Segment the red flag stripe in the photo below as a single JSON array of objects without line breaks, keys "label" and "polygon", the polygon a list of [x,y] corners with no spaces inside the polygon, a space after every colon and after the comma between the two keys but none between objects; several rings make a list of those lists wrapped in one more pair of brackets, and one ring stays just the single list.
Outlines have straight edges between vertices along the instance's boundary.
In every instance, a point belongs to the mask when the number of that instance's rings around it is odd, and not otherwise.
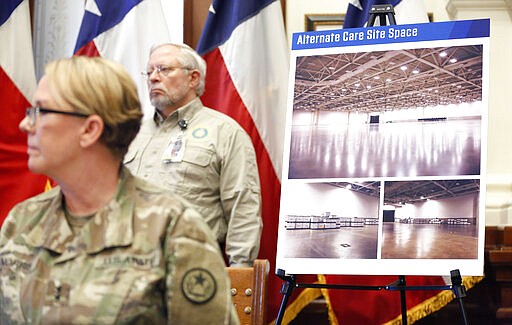
[{"label": "red flag stripe", "polygon": [[94,42],[95,41],[90,41],[75,53],[75,55],[82,56],[86,56],[91,57],[100,56],[99,52]]},{"label": "red flag stripe", "polygon": [[[15,83],[7,74],[1,66],[0,68],[0,97],[4,109],[2,113],[0,140],[0,195],[1,199],[0,206],[0,225],[2,224],[10,209],[16,204],[26,199],[43,191],[46,180],[45,176],[32,174],[28,169],[27,162],[28,158],[27,151],[27,136],[19,130],[18,125],[25,115],[25,110],[30,104]],[[12,49],[12,56],[17,56]]]},{"label": "red flag stripe", "polygon": [[[272,163],[255,124],[244,104],[232,81],[219,49],[218,48],[203,56],[208,64],[208,72],[206,78],[206,84],[207,90],[201,98],[205,106],[214,108],[235,119],[245,130],[251,138],[256,152],[261,184],[263,229],[259,258],[269,259],[271,273],[275,268],[275,255],[277,248],[277,230],[276,223],[279,213],[280,182],[274,171]],[[273,316],[277,314],[277,307],[281,298],[280,292],[281,280],[271,275],[269,289],[269,315]],[[234,111],[233,107],[239,108]]]}]

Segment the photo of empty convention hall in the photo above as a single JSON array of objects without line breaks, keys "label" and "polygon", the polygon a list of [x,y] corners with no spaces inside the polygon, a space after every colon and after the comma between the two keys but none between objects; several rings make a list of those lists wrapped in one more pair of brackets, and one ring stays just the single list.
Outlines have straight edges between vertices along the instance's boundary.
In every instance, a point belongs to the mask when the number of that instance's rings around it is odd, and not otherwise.
[{"label": "photo of empty convention hall", "polygon": [[478,223],[479,190],[480,180],[450,180],[409,181],[385,182],[384,192],[383,230],[381,254],[383,259],[478,259]]},{"label": "photo of empty convention hall", "polygon": [[318,55],[297,57],[293,98],[288,178],[292,179],[323,178],[396,177],[478,175],[481,168],[482,117],[487,115],[487,103],[483,103],[482,84],[482,45],[477,45]]},{"label": "photo of empty convention hall", "polygon": [[286,258],[322,258],[345,259],[377,259],[379,197],[379,182],[372,182],[350,183],[295,183],[283,192],[281,202],[281,211],[278,247],[279,255]]}]

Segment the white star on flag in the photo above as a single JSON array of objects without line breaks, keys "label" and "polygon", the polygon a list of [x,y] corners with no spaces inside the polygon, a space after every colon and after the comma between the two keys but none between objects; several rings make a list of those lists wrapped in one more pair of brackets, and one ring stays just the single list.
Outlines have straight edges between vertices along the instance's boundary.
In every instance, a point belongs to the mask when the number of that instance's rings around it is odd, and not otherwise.
[{"label": "white star on flag", "polygon": [[360,10],[362,11],[363,10],[362,6],[360,2],[360,0],[350,0],[349,3],[356,7]]},{"label": "white star on flag", "polygon": [[213,13],[214,15],[216,12],[213,6],[213,3],[212,3],[209,8],[209,12]]},{"label": "white star on flag", "polygon": [[87,0],[85,6],[85,10],[90,12],[98,16],[102,16],[102,15],[97,5],[95,0]]}]

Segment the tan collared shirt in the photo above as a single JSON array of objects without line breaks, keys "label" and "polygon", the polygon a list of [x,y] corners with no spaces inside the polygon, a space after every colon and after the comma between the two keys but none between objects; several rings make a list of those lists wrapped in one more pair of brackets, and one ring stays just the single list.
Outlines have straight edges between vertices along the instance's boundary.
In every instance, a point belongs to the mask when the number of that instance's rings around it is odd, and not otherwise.
[{"label": "tan collared shirt", "polygon": [[[203,106],[198,97],[193,101],[179,109],[164,120],[156,113],[154,119],[144,121],[139,133],[125,158],[125,165],[136,175],[171,190],[188,200],[203,217],[214,232],[219,242],[226,245],[225,251],[231,265],[250,265],[257,256],[259,249],[262,226],[260,188],[258,170],[254,149],[247,133],[232,119],[226,115]],[[178,155],[177,161],[170,161],[168,155],[174,147],[183,151]],[[181,120],[186,122],[186,128],[182,128],[177,124]],[[182,139],[178,146],[176,146],[177,139]]]}]

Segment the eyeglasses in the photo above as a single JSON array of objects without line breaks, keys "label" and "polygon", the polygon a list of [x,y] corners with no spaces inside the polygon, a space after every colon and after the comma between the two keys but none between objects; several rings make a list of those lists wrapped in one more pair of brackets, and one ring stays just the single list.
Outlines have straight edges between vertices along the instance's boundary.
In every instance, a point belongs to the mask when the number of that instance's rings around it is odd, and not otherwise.
[{"label": "eyeglasses", "polygon": [[87,118],[89,115],[77,112],[67,111],[62,111],[44,108],[42,107],[30,107],[26,109],[26,117],[28,117],[30,126],[33,127],[35,126],[38,115],[41,114],[51,113],[60,114],[78,117],[85,118]]},{"label": "eyeglasses", "polygon": [[145,71],[141,72],[141,74],[145,80],[149,80],[154,71],[156,71],[158,75],[165,77],[166,77],[173,71],[181,69],[186,70],[192,70],[191,68],[185,67],[174,67],[163,65],[156,65],[153,70]]}]

